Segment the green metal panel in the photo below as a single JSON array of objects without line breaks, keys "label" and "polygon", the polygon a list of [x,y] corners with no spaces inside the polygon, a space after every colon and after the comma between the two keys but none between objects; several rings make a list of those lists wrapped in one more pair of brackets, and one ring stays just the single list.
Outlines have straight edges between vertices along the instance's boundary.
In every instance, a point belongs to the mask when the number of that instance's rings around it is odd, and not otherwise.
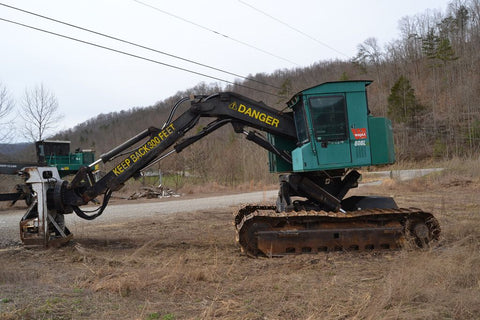
[{"label": "green metal panel", "polygon": [[[292,165],[284,160],[280,157],[270,152],[269,153],[269,164],[270,172],[292,172]],[[273,144],[277,149],[291,152],[296,146],[294,141],[279,136],[275,136],[270,134],[268,136],[269,142]]]},{"label": "green metal panel", "polygon": [[85,151],[81,154],[83,154],[83,163],[90,164],[94,162],[95,161],[94,152],[85,152]]},{"label": "green metal panel", "polygon": [[302,146],[295,149],[292,152],[293,171],[297,172],[310,171],[317,171],[319,167],[318,159],[315,154],[312,150],[312,144],[308,143]]},{"label": "green metal panel", "polygon": [[372,138],[371,139],[372,143],[371,152],[372,161],[372,165],[387,164],[391,164],[395,162],[395,157],[393,137],[393,132],[391,122],[389,119],[378,117],[369,117],[369,125]]},{"label": "green metal panel", "polygon": [[[347,92],[347,103],[349,122],[350,145],[352,157],[352,167],[370,166],[371,160],[370,152],[371,142],[371,136],[368,124],[368,107],[366,94],[364,85],[363,91]],[[364,84],[368,85],[369,83]]]},{"label": "green metal panel", "polygon": [[[310,135],[310,142],[304,145],[297,151],[292,154],[302,158],[294,161],[293,171],[309,171],[335,169],[354,167],[369,165],[371,160],[368,140],[367,105],[365,87],[371,83],[370,81],[347,81],[345,82],[329,82],[305,90],[297,94],[303,97]],[[312,104],[317,97],[324,99],[339,97],[344,97],[345,115],[333,115],[336,111],[332,108],[329,113],[319,114],[315,112]],[[328,130],[338,126],[336,133],[344,133],[333,139],[324,138],[322,134],[328,134]],[[319,134],[318,127],[321,122],[331,125]],[[360,130],[365,133],[363,136],[355,135],[356,131],[351,129]],[[337,110],[342,109],[341,105],[336,105]]]},{"label": "green metal panel", "polygon": [[87,166],[94,161],[94,152],[87,151],[85,152],[81,152],[71,153],[67,155],[53,155],[46,157],[46,161],[48,166],[52,166],[57,168],[61,177],[71,174],[75,173],[83,166]]},{"label": "green metal panel", "polygon": [[[306,124],[306,128],[297,129],[297,133],[309,137],[300,139],[298,146],[282,145],[281,140],[271,139],[274,145],[284,150],[291,150],[293,166],[281,162],[274,156],[270,155],[270,170],[276,172],[290,171],[299,172],[351,168],[380,164],[393,163],[395,159],[393,147],[393,136],[390,120],[383,118],[375,118],[369,115],[366,90],[371,81],[344,81],[342,82],[328,82],[299,92],[289,101],[288,106],[294,110],[295,123],[298,127]],[[299,121],[298,117],[305,117],[306,119]]]},{"label": "green metal panel", "polygon": [[329,94],[351,92],[365,92],[365,87],[372,83],[372,81],[366,80],[360,80],[356,81],[348,81],[328,82],[306,89],[296,94],[310,95],[313,94],[325,94],[325,93]]}]

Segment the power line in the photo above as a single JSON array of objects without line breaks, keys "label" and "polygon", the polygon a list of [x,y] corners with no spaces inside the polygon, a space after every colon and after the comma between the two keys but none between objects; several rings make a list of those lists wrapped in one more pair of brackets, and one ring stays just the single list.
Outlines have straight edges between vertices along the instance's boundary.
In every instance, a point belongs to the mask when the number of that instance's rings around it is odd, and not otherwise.
[{"label": "power line", "polygon": [[270,95],[274,96],[279,97],[279,95],[255,88],[244,85],[220,78],[212,76],[199,72],[169,64],[156,60],[144,57],[116,49],[108,47],[98,44],[84,40],[61,34],[51,31],[28,25],[18,22],[3,18],[0,18],[0,21],[6,22],[27,28],[53,35],[63,38],[78,42],[100,48],[132,57],[172,68],[205,77],[237,86],[245,88]]},{"label": "power line", "polygon": [[133,0],[133,1],[150,8],[167,15],[175,18],[184,22],[191,24],[195,26],[223,37],[251,48],[269,55],[282,60],[288,62],[297,66],[301,65],[288,59],[275,54],[260,48],[248,43],[235,38],[233,38],[227,35],[212,29],[204,26],[192,21],[171,13],[149,4],[139,0]]},{"label": "power line", "polygon": [[349,58],[350,57],[346,54],[334,48],[327,44],[308,34],[300,30],[281,20],[271,15],[266,12],[261,10],[246,2],[241,0],[237,0],[241,3],[262,14],[278,22],[279,23],[284,25],[289,28],[318,43],[344,56]]},{"label": "power line", "polygon": [[108,38],[114,40],[134,46],[151,51],[164,55],[171,57],[207,68],[224,73],[267,86],[277,89],[282,89],[280,88],[260,81],[218,68],[201,63],[175,55],[142,45],[116,37],[99,32],[66,22],[36,13],[12,6],[0,2],[0,5],[6,7],[35,16],[72,27],[80,30],[85,31]]}]

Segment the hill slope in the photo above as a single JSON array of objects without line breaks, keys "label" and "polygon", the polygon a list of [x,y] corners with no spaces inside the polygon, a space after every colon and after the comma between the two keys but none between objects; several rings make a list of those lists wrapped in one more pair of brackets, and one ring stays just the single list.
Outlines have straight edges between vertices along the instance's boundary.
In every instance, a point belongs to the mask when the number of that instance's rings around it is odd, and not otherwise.
[{"label": "hill slope", "polygon": [[[350,61],[321,61],[305,68],[279,70],[271,74],[258,74],[251,76],[255,81],[238,81],[236,85],[200,84],[159,102],[153,106],[100,115],[81,124],[72,129],[57,134],[54,138],[72,141],[72,147],[93,148],[100,154],[107,151],[150,126],[161,127],[175,101],[191,94],[209,94],[220,91],[234,91],[282,110],[286,101],[295,93],[303,89],[326,81],[364,79],[371,79],[375,81],[369,88],[369,104],[373,115],[390,117],[394,123],[397,158],[414,160],[434,157],[443,158],[478,154],[480,147],[480,23],[480,9],[476,0],[461,3],[453,1],[445,13],[431,12],[403,18],[399,23],[401,36],[382,49],[372,37],[359,45],[358,55]],[[160,165],[162,170],[178,171],[187,170],[194,175],[209,179],[213,178],[222,183],[235,183],[266,178],[266,166],[257,166],[266,162],[265,152],[236,136],[229,127],[225,127],[195,145],[165,161]],[[264,94],[267,89],[258,82],[269,84],[280,88],[271,94]]]}]

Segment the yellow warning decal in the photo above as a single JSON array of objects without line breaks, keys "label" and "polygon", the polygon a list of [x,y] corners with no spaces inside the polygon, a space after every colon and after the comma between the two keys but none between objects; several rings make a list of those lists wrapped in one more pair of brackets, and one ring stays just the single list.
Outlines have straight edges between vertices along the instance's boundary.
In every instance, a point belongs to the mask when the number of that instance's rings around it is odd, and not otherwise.
[{"label": "yellow warning decal", "polygon": [[173,133],[175,130],[173,123],[162,130],[155,136],[145,143],[145,144],[138,148],[125,159],[118,165],[111,170],[117,177],[130,167],[131,164],[136,162],[143,157],[149,152],[156,147],[164,140]]},{"label": "yellow warning decal", "polygon": [[232,102],[229,106],[229,108],[238,112],[245,115],[258,120],[264,123],[273,127],[278,127],[279,123],[279,119],[256,110],[254,108],[248,107],[243,104],[241,104],[237,105],[237,102]]}]

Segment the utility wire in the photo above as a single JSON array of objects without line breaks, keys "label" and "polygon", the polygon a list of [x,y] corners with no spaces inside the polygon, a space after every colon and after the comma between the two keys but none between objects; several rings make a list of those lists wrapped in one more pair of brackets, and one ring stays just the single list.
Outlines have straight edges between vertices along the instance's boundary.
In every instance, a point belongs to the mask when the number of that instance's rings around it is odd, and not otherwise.
[{"label": "utility wire", "polygon": [[199,72],[184,68],[169,64],[156,60],[144,57],[134,54],[123,51],[80,39],[36,27],[7,19],[1,17],[0,20],[6,22],[27,28],[53,35],[85,44],[100,48],[132,57],[146,61],[152,62],[161,65],[205,77],[237,86],[245,88],[270,95],[274,96],[279,97],[279,95],[255,88],[216,77],[212,76]]},{"label": "utility wire", "polygon": [[266,12],[261,10],[246,2],[242,0],[238,0],[239,2],[264,15],[291,29],[316,42],[342,55],[349,58],[350,57],[346,54],[334,48],[327,44],[308,34],[300,30],[281,20],[271,15]]},{"label": "utility wire", "polygon": [[201,63],[185,58],[165,52],[152,48],[129,41],[112,36],[99,32],[66,22],[29,11],[6,4],[0,2],[0,5],[9,8],[25,13],[32,15],[71,27],[105,37],[114,40],[134,46],[151,51],[164,55],[171,57],[207,68],[224,73],[267,86],[277,89],[282,89],[280,88],[263,82],[252,78],[247,77],[231,72],[211,66]]},{"label": "utility wire", "polygon": [[215,34],[223,37],[251,48],[269,55],[282,60],[288,62],[297,66],[301,66],[299,64],[286,58],[280,56],[260,48],[248,43],[235,38],[233,38],[227,35],[212,29],[204,26],[192,21],[171,13],[149,4],[139,0],[133,0],[133,1],[150,8],[162,13],[168,15],[184,22],[188,23],[205,30],[211,32],[215,33]]}]

